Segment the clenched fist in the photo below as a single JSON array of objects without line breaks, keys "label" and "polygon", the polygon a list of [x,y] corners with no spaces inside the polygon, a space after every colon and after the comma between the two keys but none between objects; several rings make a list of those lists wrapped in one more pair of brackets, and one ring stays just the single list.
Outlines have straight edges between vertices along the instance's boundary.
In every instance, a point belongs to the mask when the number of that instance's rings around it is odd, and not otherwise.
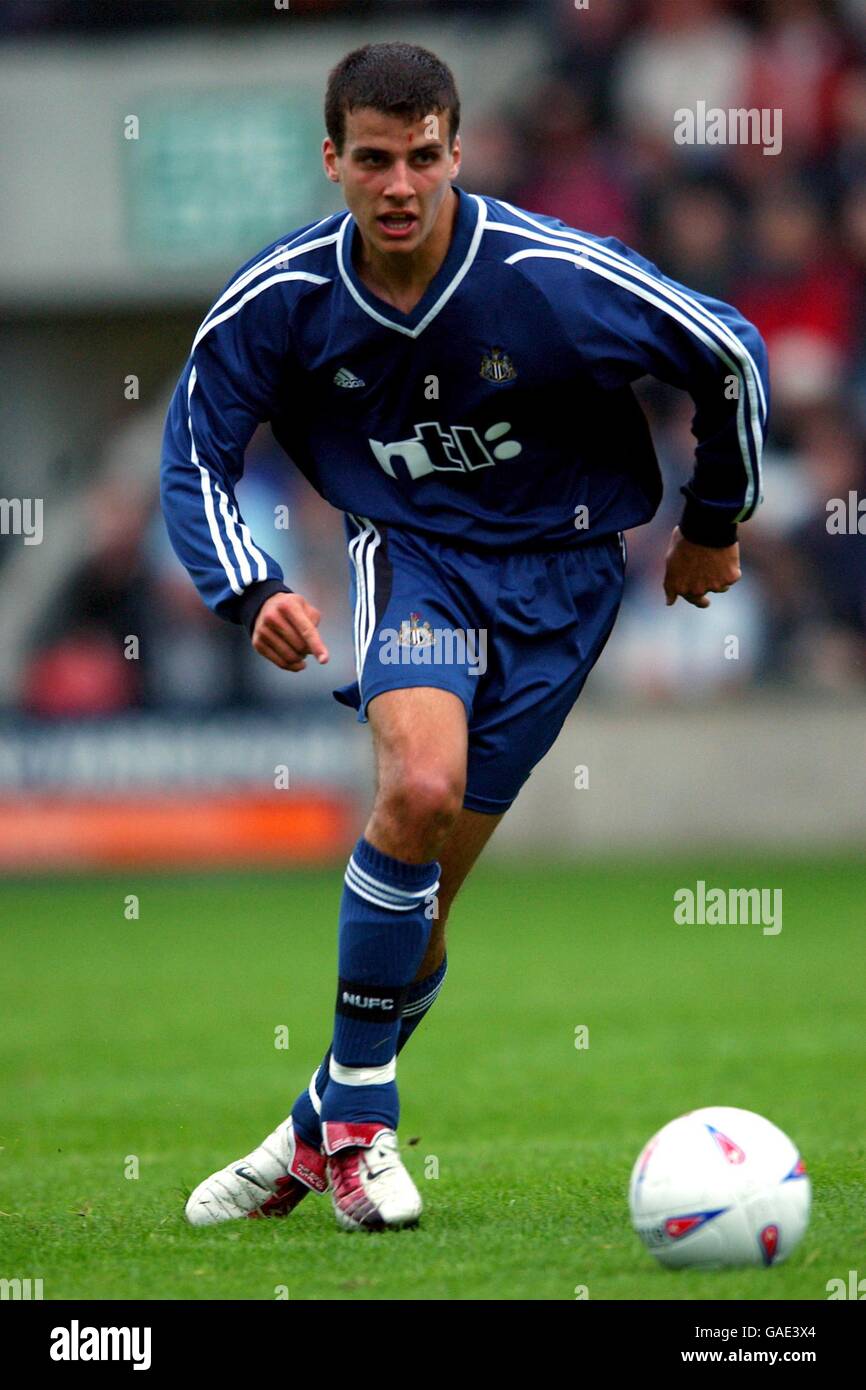
[{"label": "clenched fist", "polygon": [[255,650],[281,669],[292,671],[300,671],[306,668],[305,656],[314,655],[321,665],[328,661],[329,653],[316,628],[322,614],[299,593],[277,593],[268,598],[263,604],[256,618],[251,641]]},{"label": "clenched fist", "polygon": [[707,547],[686,540],[677,526],[673,531],[671,544],[667,553],[664,583],[667,606],[672,605],[679,596],[696,607],[705,608],[711,605],[707,593],[724,593],[741,578],[738,543],[722,548]]}]

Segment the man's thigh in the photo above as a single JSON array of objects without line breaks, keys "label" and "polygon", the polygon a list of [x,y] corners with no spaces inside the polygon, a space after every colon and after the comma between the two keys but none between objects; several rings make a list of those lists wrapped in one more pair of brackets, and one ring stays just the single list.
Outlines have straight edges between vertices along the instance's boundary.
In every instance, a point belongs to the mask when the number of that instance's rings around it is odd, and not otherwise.
[{"label": "man's thigh", "polygon": [[373,734],[376,775],[375,800],[364,835],[374,846],[395,857],[413,862],[424,862],[434,858],[451,831],[462,806],[466,782],[468,735],[466,711],[462,700],[452,692],[434,687],[416,686],[383,691],[368,701],[369,719]]},{"label": "man's thigh", "polygon": [[375,761],[377,795],[390,793],[403,782],[423,780],[426,774],[436,777],[444,774],[462,789],[465,784],[468,742],[468,729],[465,705],[455,693],[435,687],[415,686],[383,691],[368,702],[368,718],[372,730]]}]

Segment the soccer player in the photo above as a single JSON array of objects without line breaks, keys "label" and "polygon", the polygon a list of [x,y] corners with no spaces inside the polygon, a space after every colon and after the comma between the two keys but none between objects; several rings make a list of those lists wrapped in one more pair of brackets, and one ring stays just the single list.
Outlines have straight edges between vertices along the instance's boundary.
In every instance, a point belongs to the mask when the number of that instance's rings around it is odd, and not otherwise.
[{"label": "soccer player", "polygon": [[396,1059],[439,994],[446,968],[445,926],[455,894],[530,772],[550,748],[610,634],[622,598],[626,531],[651,519],[662,488],[651,437],[630,385],[646,373],[689,391],[695,403],[696,461],[666,561],[665,595],[703,607],[740,578],[737,529],[760,501],[759,466],[767,409],[766,354],[759,333],[732,307],[681,286],[626,246],[454,185],[460,167],[459,100],[450,70],[430,51],[386,42],[351,51],[330,73],[325,99],[324,173],[342,187],[347,209],[286,235],[247,262],[229,282],[201,324],[171,404],[164,439],[161,498],[172,542],[207,604],[226,619],[246,625],[255,651],[289,673],[329,659],[315,602],[294,591],[240,515],[235,495],[251,433],[263,421],[317,491],[345,515],[357,680],[333,693],[372,726],[377,776],[371,815],[347,863],[339,920],[337,1001],[330,1048],[289,1115],[256,1149],[199,1184],[185,1207],[193,1224],[289,1212],[307,1192],[330,1190],[338,1224],[347,1229],[409,1226],[418,1220],[422,1201],[398,1154]]}]

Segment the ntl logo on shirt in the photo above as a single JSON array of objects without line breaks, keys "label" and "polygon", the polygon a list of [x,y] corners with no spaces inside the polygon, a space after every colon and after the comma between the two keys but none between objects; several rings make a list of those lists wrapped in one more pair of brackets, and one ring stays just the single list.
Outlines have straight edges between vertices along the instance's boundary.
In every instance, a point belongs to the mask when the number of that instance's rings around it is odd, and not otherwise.
[{"label": "ntl logo on shirt", "polygon": [[[484,431],[483,442],[474,427],[456,424],[444,430],[439,422],[431,421],[415,425],[415,434],[412,438],[388,444],[370,438],[368,442],[379,464],[390,477],[397,478],[393,463],[398,459],[403,462],[411,478],[415,479],[434,471],[466,472],[494,465],[496,461],[516,458],[522,451],[522,445],[514,440],[503,439],[511,427],[509,422],[496,423]],[[487,449],[484,441],[494,446],[492,452]]]}]

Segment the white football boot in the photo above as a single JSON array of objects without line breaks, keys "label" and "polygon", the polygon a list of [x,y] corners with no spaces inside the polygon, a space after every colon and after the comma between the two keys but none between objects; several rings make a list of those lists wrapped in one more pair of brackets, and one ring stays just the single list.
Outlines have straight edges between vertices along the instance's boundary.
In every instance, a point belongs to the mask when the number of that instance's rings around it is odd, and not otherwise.
[{"label": "white football boot", "polygon": [[197,1226],[215,1224],[232,1219],[288,1215],[310,1190],[321,1194],[328,1188],[325,1155],[295,1134],[291,1115],[252,1152],[213,1174],[197,1186],[186,1203],[185,1213],[188,1221]]},{"label": "white football boot", "polygon": [[417,1225],[422,1209],[421,1197],[400,1157],[396,1133],[382,1123],[348,1123],[324,1122],[322,1128],[333,1205],[338,1225],[345,1230],[377,1230]]}]

